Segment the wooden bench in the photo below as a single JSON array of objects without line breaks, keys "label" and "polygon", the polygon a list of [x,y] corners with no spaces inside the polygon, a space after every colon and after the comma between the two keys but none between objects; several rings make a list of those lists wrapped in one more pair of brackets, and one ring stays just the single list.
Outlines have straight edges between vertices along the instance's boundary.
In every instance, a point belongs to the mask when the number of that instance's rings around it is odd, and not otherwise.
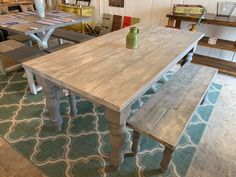
[{"label": "wooden bench", "polygon": [[5,56],[4,57],[4,53],[8,52],[15,49],[25,46],[23,43],[18,42],[14,40],[10,40],[6,41],[0,42],[0,72],[5,75],[6,73],[16,69],[19,68],[19,64],[18,66],[17,64],[14,60],[10,59]]},{"label": "wooden bench", "polygon": [[95,37],[91,35],[83,34],[82,33],[69,30],[66,30],[62,28],[58,28],[53,32],[52,36],[57,37],[57,38],[66,40],[76,43],[81,43],[92,39],[95,38]]},{"label": "wooden bench", "polygon": [[125,155],[128,156],[134,156],[139,150],[140,139],[141,139],[140,132],[152,138],[160,143],[166,147],[163,154],[163,158],[160,165],[161,167],[161,172],[165,172],[167,169],[173,153],[184,131],[196,109],[204,98],[211,83],[213,79],[217,72],[217,69],[212,68],[188,63],[189,64],[184,65],[183,68],[176,73],[171,80],[166,83],[154,96],[150,98],[148,102],[139,110],[128,120],[127,125],[134,130],[133,138],[132,153]]}]

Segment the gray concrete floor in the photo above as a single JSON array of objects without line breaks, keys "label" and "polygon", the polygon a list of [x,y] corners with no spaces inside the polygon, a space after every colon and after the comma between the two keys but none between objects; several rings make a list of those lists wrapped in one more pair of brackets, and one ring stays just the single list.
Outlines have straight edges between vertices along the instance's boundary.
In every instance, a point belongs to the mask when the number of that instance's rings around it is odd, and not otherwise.
[{"label": "gray concrete floor", "polygon": [[209,121],[194,157],[194,158],[186,176],[189,177],[236,177],[236,77],[233,77],[221,74],[218,74],[215,79],[215,82],[223,84],[223,88],[221,94],[215,107],[210,120]]}]

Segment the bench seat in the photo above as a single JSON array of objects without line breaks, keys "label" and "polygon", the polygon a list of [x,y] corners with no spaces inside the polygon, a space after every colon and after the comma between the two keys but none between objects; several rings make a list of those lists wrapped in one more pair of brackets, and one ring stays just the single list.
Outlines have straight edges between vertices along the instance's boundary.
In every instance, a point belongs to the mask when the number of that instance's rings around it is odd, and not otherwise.
[{"label": "bench seat", "polygon": [[96,37],[90,35],[79,33],[81,32],[77,32],[69,30],[68,30],[61,28],[57,28],[53,33],[52,35],[55,37],[57,37],[61,39],[67,40],[75,43],[81,43],[92,39]]},{"label": "bench seat", "polygon": [[0,72],[5,75],[6,73],[16,69],[16,68],[20,68],[19,67],[15,61],[11,59],[6,57],[5,55],[4,57],[4,53],[14,50],[21,47],[26,46],[26,45],[20,42],[13,40],[8,40],[6,41],[0,42]]},{"label": "bench seat", "polygon": [[139,110],[128,120],[127,125],[134,130],[133,145],[132,147],[133,153],[135,156],[139,149],[140,138],[140,134],[144,134],[152,138],[160,143],[165,146],[163,157],[161,164],[161,168],[162,172],[166,171],[166,170],[171,159],[171,156],[184,132],[187,125],[195,111],[205,96],[210,85],[213,79],[217,72],[217,69],[212,68],[188,63],[174,75],[172,79],[165,84],[154,96],[150,98],[146,104]]},{"label": "bench seat", "polygon": [[48,53],[52,53],[63,49],[74,45],[75,44],[67,43],[63,43],[63,44],[55,46],[56,47],[53,47],[43,50]]},{"label": "bench seat", "polygon": [[11,59],[15,61],[16,63],[21,64],[26,61],[42,56],[48,54],[45,52],[41,51],[37,48],[33,48],[28,46],[23,46],[21,47],[20,47],[16,49],[3,53],[4,56]]}]

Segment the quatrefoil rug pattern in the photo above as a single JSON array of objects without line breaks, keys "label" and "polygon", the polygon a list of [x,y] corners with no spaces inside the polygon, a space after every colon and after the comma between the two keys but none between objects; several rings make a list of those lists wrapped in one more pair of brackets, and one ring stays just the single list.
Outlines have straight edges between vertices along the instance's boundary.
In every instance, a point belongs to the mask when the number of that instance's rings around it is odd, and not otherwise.
[{"label": "quatrefoil rug pattern", "polygon": [[[64,119],[63,128],[62,132],[54,132],[51,127],[49,117],[42,94],[34,95],[30,94],[26,80],[23,76],[23,71],[11,72],[6,76],[0,75],[0,136],[4,138],[13,147],[31,161],[49,177],[132,177],[147,177],[158,176],[157,171],[162,156],[163,146],[144,136],[142,138],[140,153],[135,157],[126,159],[118,172],[111,172],[107,173],[105,167],[109,165],[109,155],[110,151],[108,126],[104,116],[103,109],[86,100],[81,98],[77,98],[78,115],[73,120],[69,115],[68,99],[62,96],[60,111]],[[204,104],[199,107],[188,126],[174,154],[168,172],[159,176],[185,176],[186,173],[214,107],[221,90],[221,85],[213,83],[211,86]],[[173,73],[169,72],[144,95],[138,101],[133,104],[132,109],[133,113],[137,110],[157,91],[162,87],[162,83],[170,78]],[[126,137],[126,142],[123,151],[130,151],[132,136],[132,131],[127,128]]]}]

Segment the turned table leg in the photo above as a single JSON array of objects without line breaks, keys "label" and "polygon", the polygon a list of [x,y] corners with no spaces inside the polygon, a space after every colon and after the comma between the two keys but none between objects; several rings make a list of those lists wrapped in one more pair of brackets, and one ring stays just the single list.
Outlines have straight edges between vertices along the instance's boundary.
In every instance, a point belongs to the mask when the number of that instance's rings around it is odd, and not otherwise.
[{"label": "turned table leg", "polygon": [[161,167],[161,172],[163,172],[164,173],[168,168],[170,161],[171,160],[173,151],[170,149],[166,147],[165,148],[163,154],[163,158],[160,165]]},{"label": "turned table leg", "polygon": [[120,165],[122,164],[124,160],[124,156],[122,151],[121,150],[122,147],[125,141],[125,124],[118,125],[111,122],[109,122],[110,134],[110,143],[112,147],[112,151],[110,155],[110,158],[112,166],[116,169],[119,169]]},{"label": "turned table leg", "polygon": [[59,110],[60,106],[59,92],[59,88],[52,82],[41,77],[37,75],[36,76],[37,82],[44,88],[42,89],[45,97],[46,97],[46,106],[49,111],[50,115],[50,117],[53,127],[55,127],[56,131],[61,131],[62,127],[62,124],[63,120]]},{"label": "turned table leg", "polygon": [[130,106],[128,106],[128,107],[120,112],[117,112],[108,108],[105,109],[105,116],[108,121],[110,130],[110,142],[112,149],[110,156],[111,163],[113,170],[118,170],[121,164],[123,163],[124,159],[124,155],[121,149],[125,141],[125,135],[126,121],[128,117],[130,114]]}]

